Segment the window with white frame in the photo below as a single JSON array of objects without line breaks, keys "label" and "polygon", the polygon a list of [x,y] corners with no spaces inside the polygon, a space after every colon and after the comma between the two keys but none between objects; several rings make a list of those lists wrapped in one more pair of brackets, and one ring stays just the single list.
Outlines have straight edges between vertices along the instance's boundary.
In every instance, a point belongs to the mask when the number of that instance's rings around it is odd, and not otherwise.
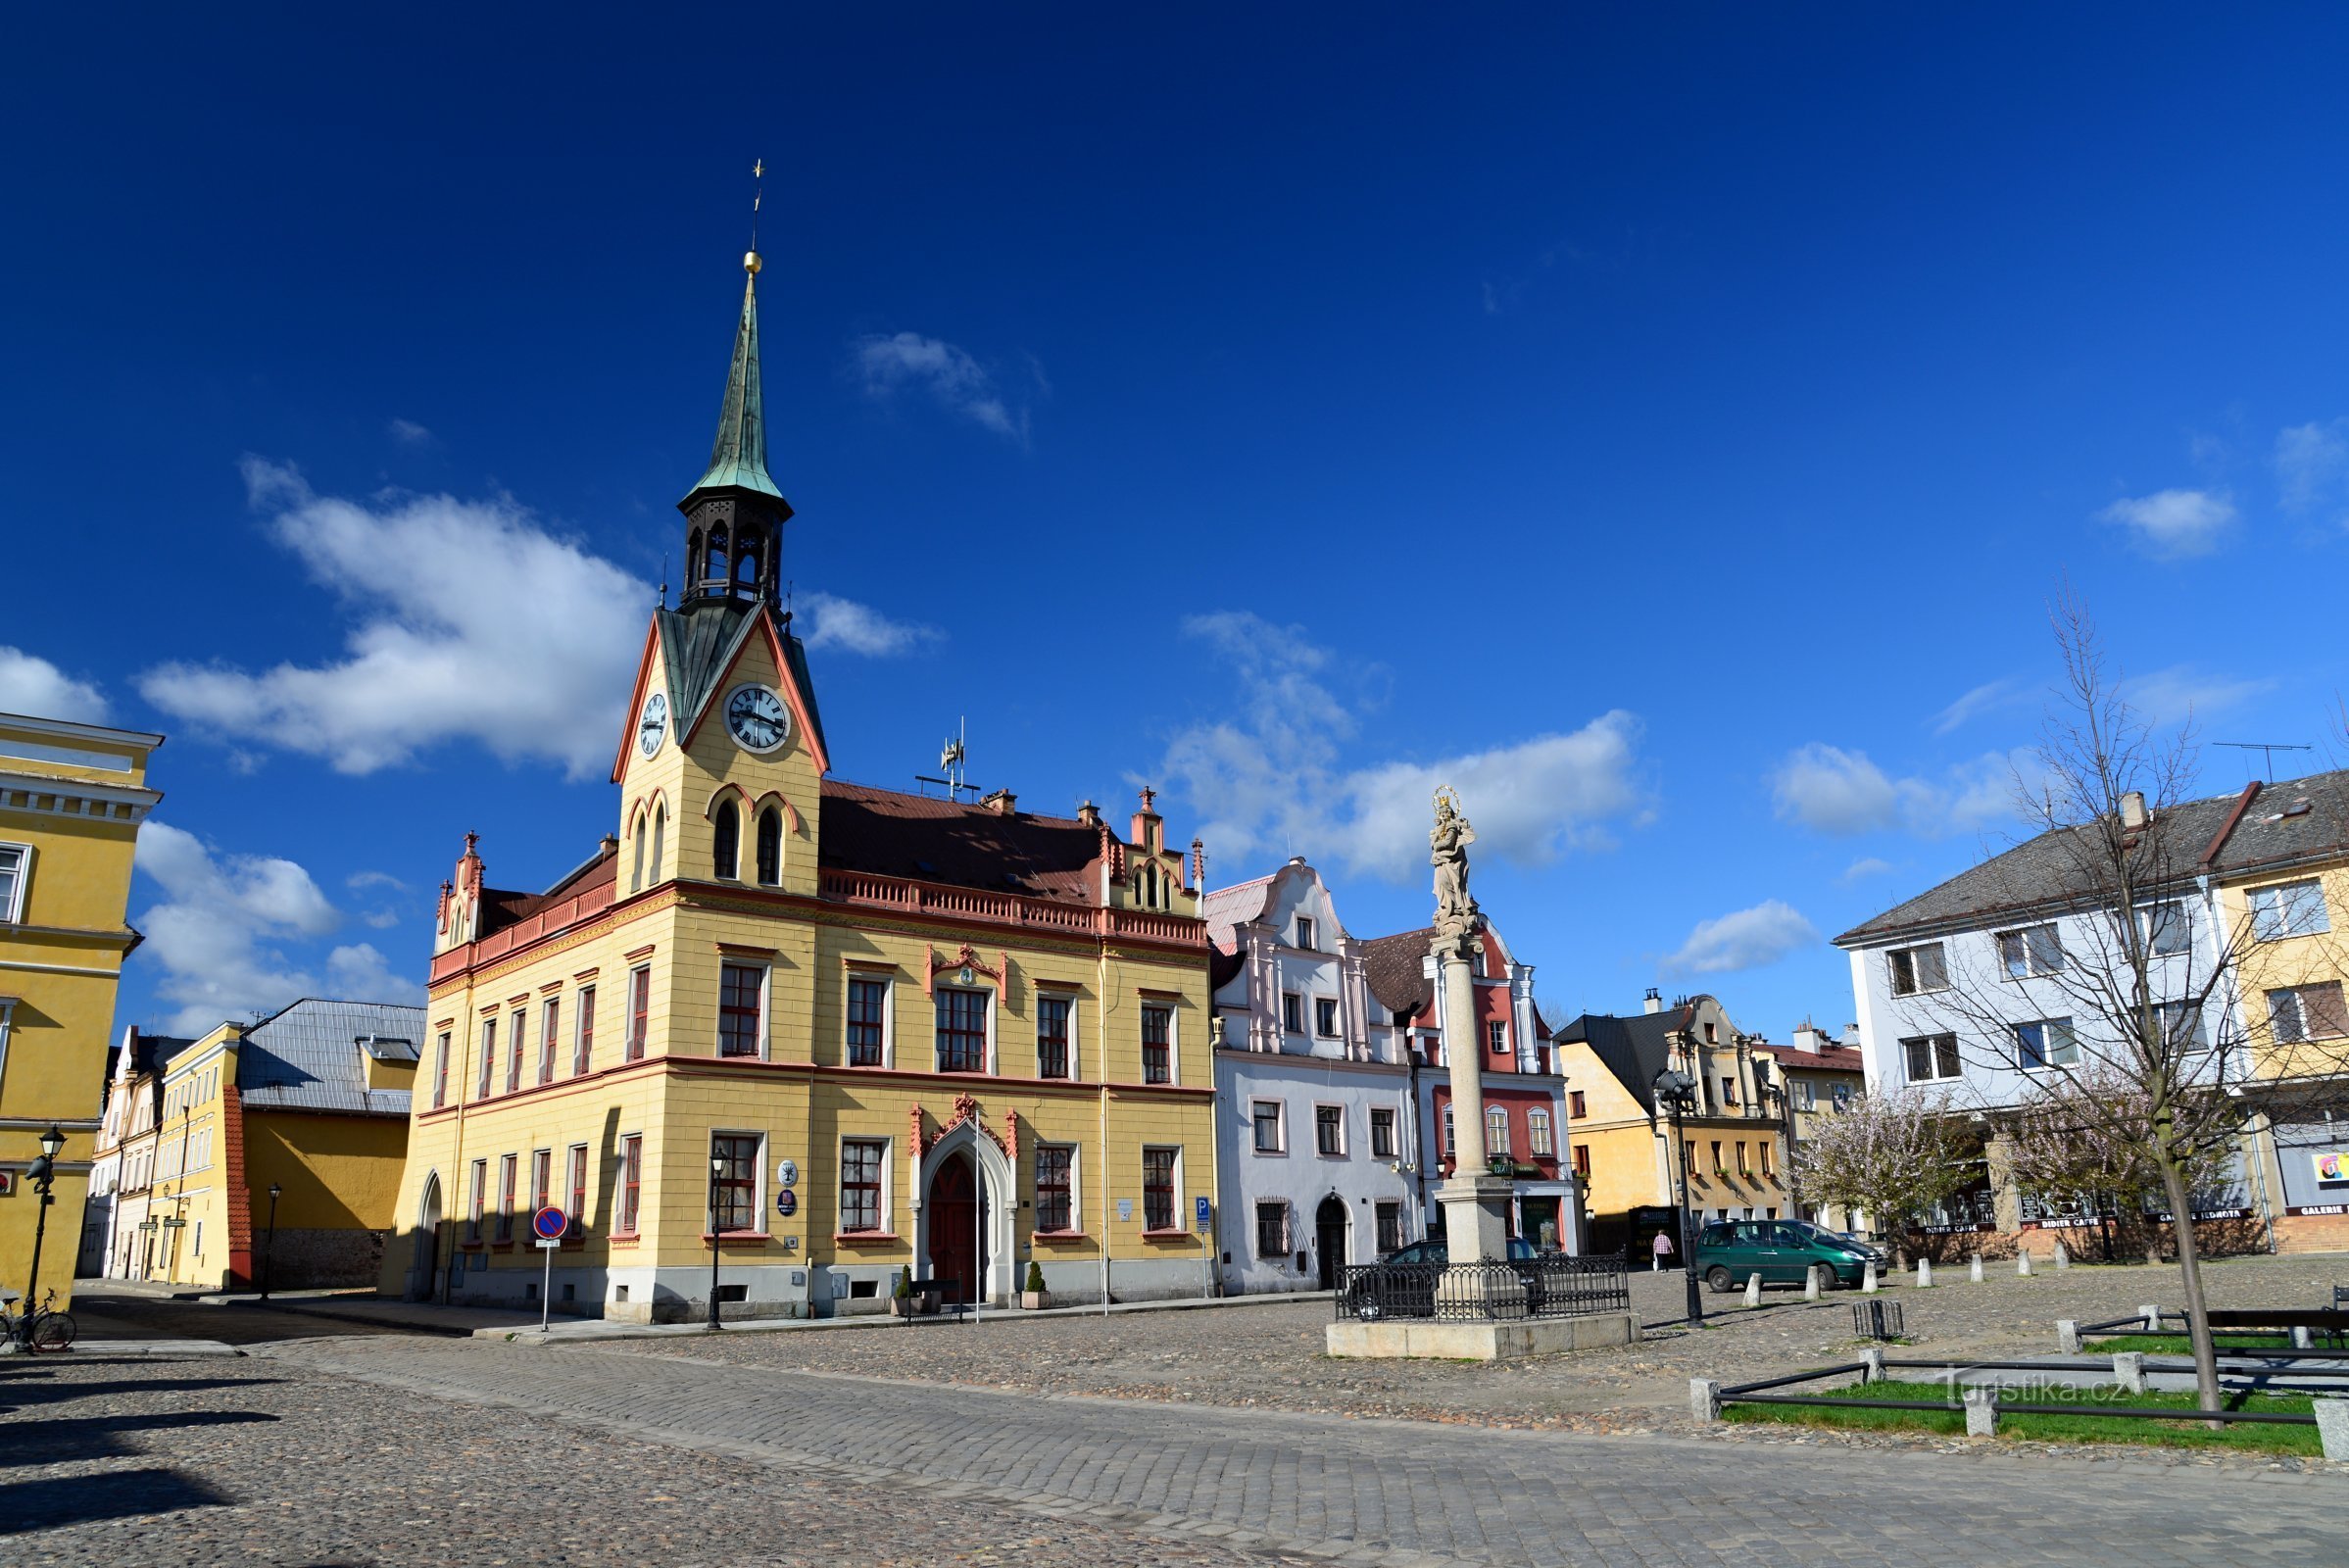
[{"label": "window with white frame", "polygon": [[2138,912],[2139,931],[2148,952],[2155,956],[2168,956],[2186,952],[2189,945],[2190,929],[2188,913],[2182,901],[2162,901],[2143,906]]},{"label": "window with white frame", "polygon": [[25,891],[28,883],[32,853],[31,845],[0,843],[0,923],[16,923],[23,921]]},{"label": "window with white frame", "polygon": [[887,1141],[868,1139],[843,1139],[841,1146],[842,1180],[839,1228],[842,1233],[874,1233],[885,1231],[884,1184],[887,1167]]},{"label": "window with white frame", "polygon": [[1898,997],[1946,989],[1949,984],[1943,944],[1935,942],[1890,951],[1886,956],[1891,994]]},{"label": "window with white frame", "polygon": [[2329,921],[2320,881],[2313,878],[2252,889],[2248,897],[2254,932],[2259,940],[2268,941],[2329,932]]},{"label": "window with white frame", "polygon": [[1328,1104],[1317,1104],[1315,1108],[1315,1131],[1317,1153],[1330,1157],[1343,1157],[1346,1153],[1343,1106]]},{"label": "window with white frame", "polygon": [[509,1018],[508,1035],[508,1060],[504,1087],[507,1094],[515,1093],[520,1088],[522,1063],[527,1034],[527,1012],[516,1009]]},{"label": "window with white frame", "polygon": [[1074,1145],[1038,1145],[1035,1169],[1035,1229],[1040,1232],[1065,1234],[1077,1231],[1077,1198],[1076,1152]]},{"label": "window with white frame", "polygon": [[1508,1050],[1507,1027],[1505,1020],[1493,1019],[1487,1022],[1489,1050],[1495,1054],[1505,1054]]},{"label": "window with white frame", "polygon": [[1447,1102],[1443,1114],[1443,1154],[1447,1157],[1455,1157],[1457,1152],[1454,1116],[1454,1107]]},{"label": "window with white frame", "polygon": [[1339,1035],[1339,1004],[1335,998],[1315,998],[1315,1033],[1319,1038],[1334,1039]]},{"label": "window with white frame", "polygon": [[848,1065],[877,1067],[885,1064],[890,982],[886,977],[853,974],[848,978],[845,1047]]},{"label": "window with white frame", "polygon": [[1994,938],[2000,964],[2007,977],[2015,979],[2058,973],[2066,967],[2066,958],[2057,927],[2052,923],[2044,923],[1998,934]]},{"label": "window with white frame", "polygon": [[1073,1077],[1071,1041],[1074,1013],[1074,997],[1040,992],[1036,1000],[1038,1072],[1040,1077],[1061,1079]]},{"label": "window with white frame", "polygon": [[1277,1153],[1285,1151],[1283,1102],[1258,1100],[1251,1106],[1253,1149],[1258,1153]]},{"label": "window with white frame", "polygon": [[1907,1076],[1910,1083],[1957,1079],[1963,1074],[1955,1034],[1944,1034],[1906,1039],[1901,1042],[1906,1060]]},{"label": "window with white frame", "polygon": [[1551,1111],[1544,1107],[1531,1107],[1527,1117],[1529,1150],[1533,1155],[1547,1156],[1554,1153]]},{"label": "window with white frame", "polygon": [[590,1071],[593,1060],[595,1007],[597,987],[591,984],[578,988],[575,1004],[573,1057],[571,1071],[573,1076],[583,1075]]},{"label": "window with white frame", "polygon": [[1173,1009],[1168,1004],[1145,1004],[1140,1010],[1143,1079],[1146,1084],[1167,1084],[1172,1082]]},{"label": "window with white frame", "polygon": [[493,1015],[482,1019],[479,1054],[477,1064],[476,1100],[487,1099],[491,1093],[497,1035],[497,1018]]},{"label": "window with white frame", "polygon": [[711,1210],[718,1232],[750,1232],[758,1230],[762,1216],[759,1197],[761,1136],[754,1133],[712,1133],[710,1145],[712,1165]]},{"label": "window with white frame", "polygon": [[2165,1041],[2172,1050],[2207,1048],[2209,1042],[2202,1006],[2192,1002],[2157,1004],[2156,1012]]},{"label": "window with white frame", "polygon": [[983,1073],[988,1070],[987,1033],[990,992],[942,986],[936,990],[935,1004],[937,1070],[944,1072]]},{"label": "window with white frame", "polygon": [[1145,1146],[1143,1150],[1144,1224],[1147,1231],[1170,1231],[1176,1229],[1180,1203],[1180,1150],[1174,1147]]},{"label": "window with white frame", "polygon": [[763,965],[727,962],[721,964],[718,1030],[718,1055],[733,1057],[756,1057],[762,1054],[764,991],[767,972]]},{"label": "window with white frame", "polygon": [[1369,1118],[1372,1156],[1378,1158],[1393,1158],[1395,1153],[1395,1111],[1390,1107],[1378,1107],[1370,1109]]},{"label": "window with white frame", "polygon": [[2344,1012],[2343,987],[2338,981],[2269,990],[2267,994],[2273,1039],[2277,1043],[2299,1043],[2313,1040],[2337,1038],[2349,1033],[2349,1013]]},{"label": "window with white frame", "polygon": [[1510,1116],[1505,1105],[1494,1104],[1487,1107],[1485,1113],[1487,1153],[1489,1158],[1495,1155],[1506,1156],[1511,1155]]},{"label": "window with white frame", "polygon": [[1315,922],[1311,917],[1299,916],[1297,922],[1297,947],[1302,950],[1313,951],[1316,947],[1316,933]]},{"label": "window with white frame", "polygon": [[1375,1205],[1376,1243],[1379,1252],[1383,1255],[1398,1249],[1403,1245],[1402,1218],[1402,1205],[1398,1202],[1382,1200]]},{"label": "window with white frame", "polygon": [[1290,992],[1281,994],[1282,1028],[1288,1033],[1303,1033],[1302,999],[1298,993]]},{"label": "window with white frame", "polygon": [[1258,1258],[1286,1258],[1289,1251],[1288,1204],[1283,1201],[1268,1200],[1255,1203],[1255,1251]]},{"label": "window with white frame", "polygon": [[1816,1095],[1815,1086],[1810,1080],[1794,1080],[1790,1085],[1792,1096],[1796,1108],[1804,1110],[1814,1109],[1816,1104]]},{"label": "window with white frame", "polygon": [[2038,1070],[2053,1066],[2073,1066],[2079,1062],[2079,1050],[2072,1020],[2068,1017],[2025,1022],[2015,1026],[2018,1065],[2026,1070]]}]

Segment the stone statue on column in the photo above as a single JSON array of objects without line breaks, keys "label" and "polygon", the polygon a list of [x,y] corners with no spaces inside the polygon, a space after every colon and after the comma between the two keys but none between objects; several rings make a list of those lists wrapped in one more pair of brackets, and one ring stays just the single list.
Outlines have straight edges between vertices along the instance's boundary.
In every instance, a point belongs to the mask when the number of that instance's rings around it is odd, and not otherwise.
[{"label": "stone statue on column", "polygon": [[1441,977],[1443,1042],[1453,1124],[1453,1171],[1436,1195],[1444,1212],[1448,1259],[1459,1275],[1446,1281],[1446,1290],[1484,1291],[1489,1283],[1462,1266],[1503,1261],[1506,1257],[1507,1214],[1514,1184],[1489,1171],[1473,957],[1481,947],[1482,915],[1470,894],[1466,847],[1475,841],[1475,832],[1460,809],[1456,793],[1448,785],[1435,792],[1435,821],[1430,836],[1436,910],[1430,949]]},{"label": "stone statue on column", "polygon": [[1469,891],[1469,865],[1465,848],[1477,840],[1472,826],[1459,810],[1456,793],[1446,785],[1434,794],[1435,823],[1430,835],[1436,905],[1435,929],[1440,936],[1455,938],[1472,933],[1481,922],[1481,914]]}]

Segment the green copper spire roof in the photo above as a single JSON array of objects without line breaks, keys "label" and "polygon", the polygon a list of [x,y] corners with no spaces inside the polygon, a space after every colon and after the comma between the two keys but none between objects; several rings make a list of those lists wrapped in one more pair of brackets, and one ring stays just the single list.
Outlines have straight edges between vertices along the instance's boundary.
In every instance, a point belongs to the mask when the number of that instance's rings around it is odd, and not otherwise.
[{"label": "green copper spire roof", "polygon": [[745,257],[746,287],[718,426],[708,469],[686,498],[716,488],[739,488],[783,500],[766,467],[764,425],[759,368],[755,279],[760,264],[755,252]]}]

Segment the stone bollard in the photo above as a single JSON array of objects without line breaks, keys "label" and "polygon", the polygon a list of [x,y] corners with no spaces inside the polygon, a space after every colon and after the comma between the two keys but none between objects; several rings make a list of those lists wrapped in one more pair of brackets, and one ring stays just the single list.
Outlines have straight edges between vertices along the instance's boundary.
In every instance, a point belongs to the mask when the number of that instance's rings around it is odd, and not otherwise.
[{"label": "stone bollard", "polygon": [[2080,1340],[2077,1320],[2057,1320],[2056,1326],[2060,1354],[2077,1354],[2080,1352]]},{"label": "stone bollard", "polygon": [[2019,1248],[2017,1257],[2017,1272],[2020,1277],[2031,1277],[2032,1273],[2031,1260],[2031,1254],[2027,1250]]},{"label": "stone bollard", "polygon": [[1761,1275],[1757,1271],[1748,1276],[1743,1297],[1743,1305],[1747,1307],[1758,1307],[1761,1303]]},{"label": "stone bollard", "polygon": [[1718,1421],[1720,1412],[1719,1383],[1714,1379],[1692,1378],[1689,1383],[1690,1412],[1693,1419],[1702,1425]]},{"label": "stone bollard", "polygon": [[1874,1295],[1879,1293],[1880,1285],[1877,1265],[1873,1260],[1865,1264],[1861,1289],[1864,1295]]},{"label": "stone bollard", "polygon": [[2114,1355],[2113,1364],[2116,1381],[2125,1392],[2139,1394],[2146,1393],[2143,1353],[2138,1352],[2121,1352]]},{"label": "stone bollard", "polygon": [[1983,1283],[1984,1275],[1983,1263],[1981,1253],[1975,1252],[1970,1259],[1970,1283]]},{"label": "stone bollard", "polygon": [[2161,1307],[2157,1304],[2143,1304],[2139,1309],[2143,1322],[2143,1330],[2148,1333],[2157,1333],[2161,1331]]},{"label": "stone bollard", "polygon": [[1968,1438],[1990,1438],[1996,1435],[1997,1409],[1997,1390],[1993,1387],[1972,1386],[1962,1391],[1966,1411],[1966,1429]]},{"label": "stone bollard", "polygon": [[2318,1396],[2313,1401],[2324,1458],[2333,1461],[2349,1462],[2349,1399],[2337,1396]]},{"label": "stone bollard", "polygon": [[1863,1351],[1863,1383],[1884,1382],[1885,1377],[1884,1352],[1880,1348],[1870,1347]]},{"label": "stone bollard", "polygon": [[1921,1258],[1917,1266],[1916,1284],[1920,1289],[1933,1287],[1932,1266],[1930,1260]]},{"label": "stone bollard", "polygon": [[2053,1256],[2054,1265],[2059,1270],[2068,1269],[2071,1265],[2071,1260],[2068,1250],[2060,1238],[2055,1245]]},{"label": "stone bollard", "polygon": [[1820,1276],[1820,1268],[1814,1267],[1806,1271],[1805,1282],[1805,1301],[1815,1301],[1820,1299],[1821,1295]]},{"label": "stone bollard", "polygon": [[2290,1340],[2291,1348],[2297,1350],[2306,1350],[2313,1349],[2313,1331],[2307,1326],[2297,1326],[2290,1329]]}]

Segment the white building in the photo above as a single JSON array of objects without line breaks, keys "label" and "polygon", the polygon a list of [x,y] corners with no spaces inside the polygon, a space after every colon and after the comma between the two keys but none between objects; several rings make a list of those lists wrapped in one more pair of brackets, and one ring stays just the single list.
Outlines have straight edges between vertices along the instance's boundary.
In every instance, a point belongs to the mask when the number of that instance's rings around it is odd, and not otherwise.
[{"label": "white building", "polygon": [[1208,894],[1201,907],[1215,951],[1212,973],[1216,1025],[1217,1166],[1220,1176],[1218,1246],[1224,1290],[1232,1294],[1327,1289],[1340,1265],[1368,1262],[1423,1233],[1416,1173],[1422,1163],[1404,1035],[1380,1017],[1365,979],[1362,945],[1347,935],[1317,872],[1299,857],[1272,875]]}]

